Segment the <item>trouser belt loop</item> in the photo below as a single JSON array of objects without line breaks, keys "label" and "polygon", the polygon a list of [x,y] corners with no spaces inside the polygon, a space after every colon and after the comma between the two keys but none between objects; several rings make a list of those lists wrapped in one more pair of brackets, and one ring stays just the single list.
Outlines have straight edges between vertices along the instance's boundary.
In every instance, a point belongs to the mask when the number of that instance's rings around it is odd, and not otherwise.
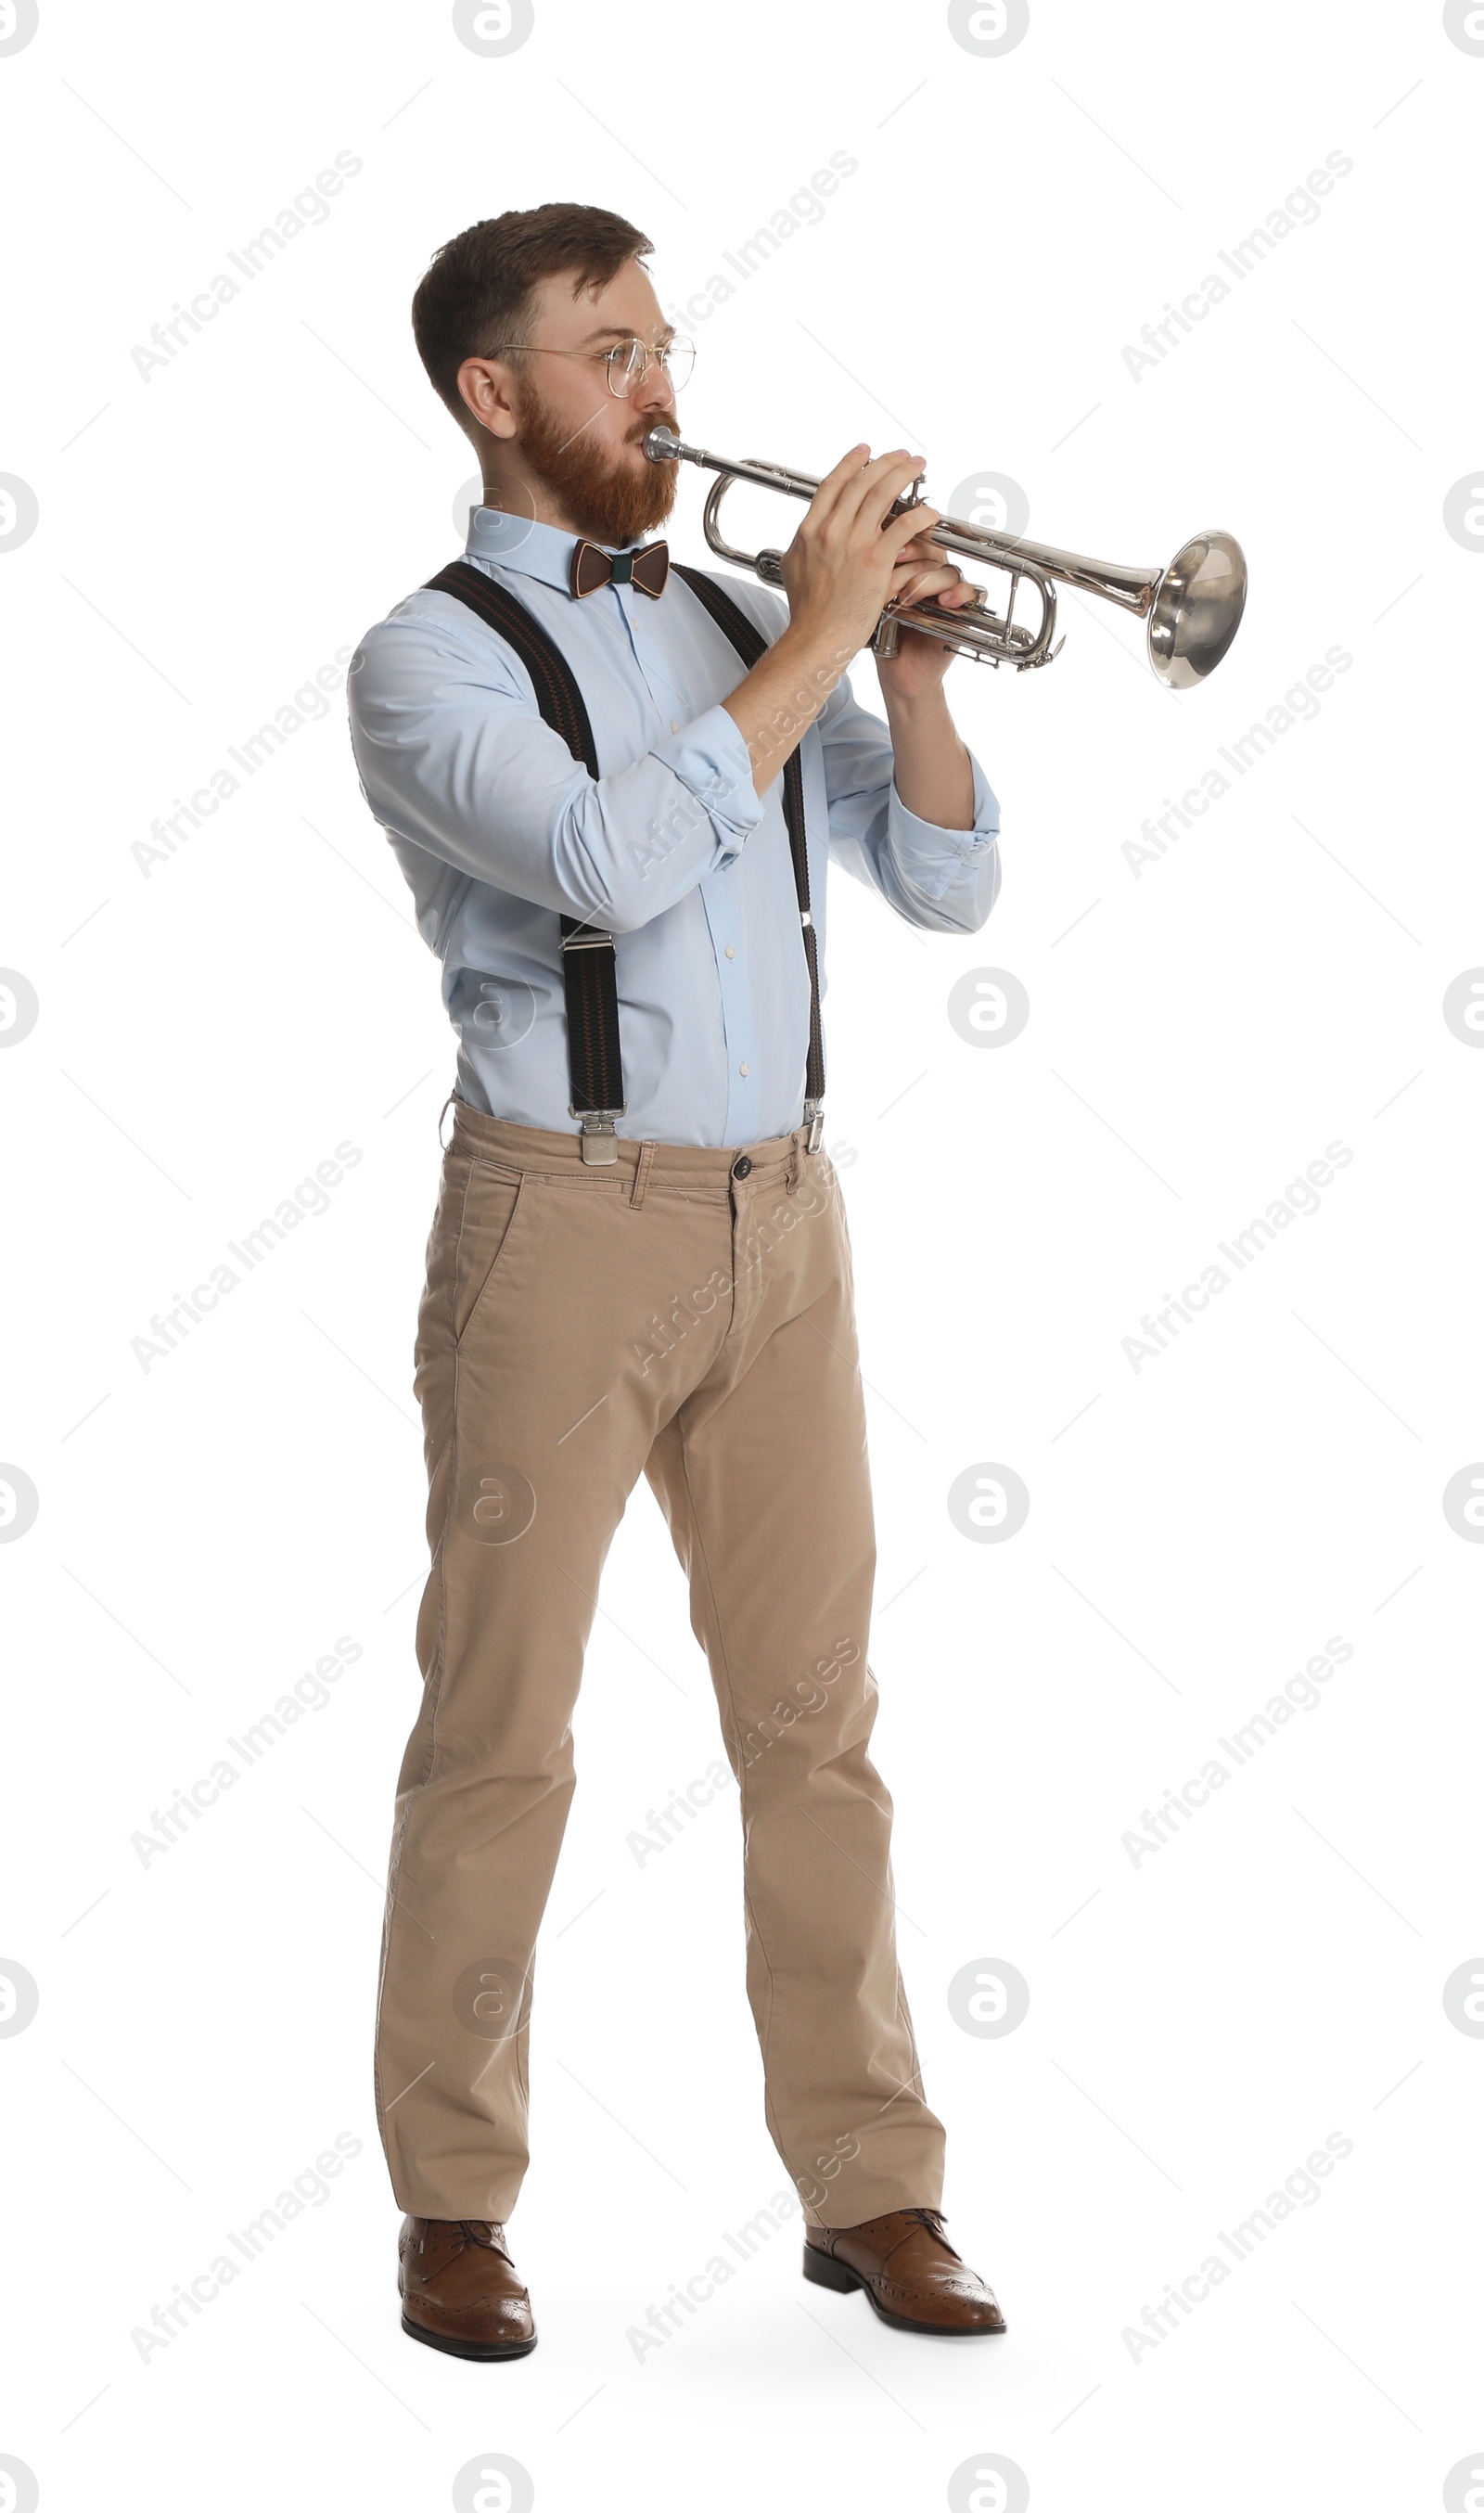
[{"label": "trouser belt loop", "polygon": [[799,1184],[803,1137],[803,1129],[796,1129],[792,1135],[790,1158],[786,1181],[786,1192],[790,1194],[795,1192]]},{"label": "trouser belt loop", "polygon": [[644,1138],[641,1142],[639,1156],[630,1196],[631,1206],[636,1210],[643,1204],[651,1167],[657,1146],[657,1139]]},{"label": "trouser belt loop", "polygon": [[458,1095],[456,1091],[451,1091],[439,1113],[438,1124],[438,1131],[440,1145],[445,1149],[449,1148],[443,1137],[443,1121],[448,1109],[454,1102]]}]

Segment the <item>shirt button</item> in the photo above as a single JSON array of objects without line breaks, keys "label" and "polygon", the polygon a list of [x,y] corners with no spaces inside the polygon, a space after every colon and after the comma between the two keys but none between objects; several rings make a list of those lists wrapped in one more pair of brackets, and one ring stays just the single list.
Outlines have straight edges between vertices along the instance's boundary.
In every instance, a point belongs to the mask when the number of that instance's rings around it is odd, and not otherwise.
[{"label": "shirt button", "polygon": [[680,729],[677,719],[670,719],[670,729],[672,733],[677,733]]},{"label": "shirt button", "polygon": [[742,1179],[749,1176],[753,1166],[749,1156],[743,1154],[734,1163],[731,1174],[734,1178]]},{"label": "shirt button", "polygon": [[744,1061],[740,1063],[739,1070],[741,1076],[745,1077],[749,1075],[750,1069],[749,1063]]},{"label": "shirt button", "polygon": [[735,958],[735,946],[728,944],[725,948],[725,955],[730,959]]}]

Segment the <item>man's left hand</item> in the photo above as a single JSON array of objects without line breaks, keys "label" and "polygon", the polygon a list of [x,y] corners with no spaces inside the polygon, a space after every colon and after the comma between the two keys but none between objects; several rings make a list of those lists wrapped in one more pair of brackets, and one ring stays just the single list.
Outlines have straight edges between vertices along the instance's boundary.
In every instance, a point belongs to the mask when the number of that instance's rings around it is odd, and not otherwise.
[{"label": "man's left hand", "polygon": [[[890,600],[904,605],[939,601],[945,612],[977,604],[983,589],[967,581],[958,567],[943,560],[936,544],[923,538],[904,542],[891,579]],[[931,695],[940,687],[954,654],[947,645],[916,629],[901,628],[897,653],[892,658],[874,658],[883,694],[910,701]]]}]

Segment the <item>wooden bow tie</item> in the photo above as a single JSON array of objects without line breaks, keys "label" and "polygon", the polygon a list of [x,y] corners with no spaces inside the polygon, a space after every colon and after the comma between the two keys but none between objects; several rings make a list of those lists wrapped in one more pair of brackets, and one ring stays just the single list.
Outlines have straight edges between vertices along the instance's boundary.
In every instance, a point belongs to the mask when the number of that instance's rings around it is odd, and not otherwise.
[{"label": "wooden bow tie", "polygon": [[614,556],[586,539],[578,539],[572,558],[570,588],[575,598],[582,598],[607,584],[632,583],[649,597],[659,599],[664,588],[670,564],[666,541],[654,541],[637,550],[622,551]]}]

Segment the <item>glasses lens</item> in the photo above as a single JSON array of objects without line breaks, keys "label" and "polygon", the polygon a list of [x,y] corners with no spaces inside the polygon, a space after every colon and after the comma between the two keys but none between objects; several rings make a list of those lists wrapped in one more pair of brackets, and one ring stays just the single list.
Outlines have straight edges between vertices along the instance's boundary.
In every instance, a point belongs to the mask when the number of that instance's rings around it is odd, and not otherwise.
[{"label": "glasses lens", "polygon": [[605,362],[610,392],[620,397],[627,397],[643,370],[647,353],[643,343],[636,339],[630,342],[618,344],[607,353]]},{"label": "glasses lens", "polygon": [[692,340],[676,336],[662,354],[663,366],[673,390],[678,393],[689,379],[693,371],[696,351]]},{"label": "glasses lens", "polygon": [[691,340],[676,338],[662,351],[654,354],[639,339],[617,345],[605,357],[610,390],[620,397],[627,397],[646,371],[652,359],[662,367],[673,391],[678,392],[689,379],[694,366],[695,348]]}]

